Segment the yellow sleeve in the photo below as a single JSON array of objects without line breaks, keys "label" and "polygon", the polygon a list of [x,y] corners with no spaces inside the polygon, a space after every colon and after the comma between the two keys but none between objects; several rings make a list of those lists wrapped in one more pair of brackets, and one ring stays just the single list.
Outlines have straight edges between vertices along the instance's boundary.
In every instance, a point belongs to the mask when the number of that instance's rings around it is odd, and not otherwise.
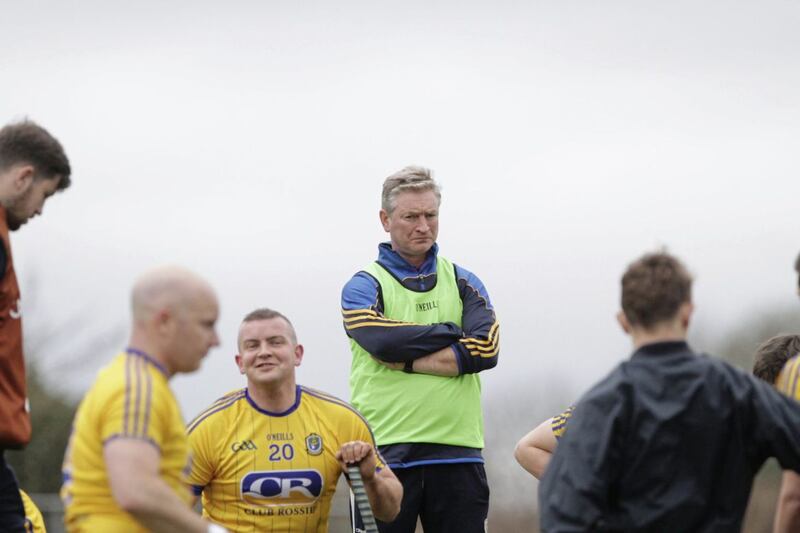
[{"label": "yellow sleeve", "polygon": [[162,376],[155,375],[156,370],[140,357],[127,357],[124,374],[106,384],[106,389],[101,396],[102,405],[95,406],[100,410],[99,427],[102,442],[117,438],[132,438],[145,440],[159,448],[163,449],[166,432],[165,427],[172,421],[168,411],[171,404],[170,392]]},{"label": "yellow sleeve", "polygon": [[215,469],[215,465],[211,461],[213,455],[210,451],[210,443],[208,437],[208,433],[209,423],[196,425],[192,428],[188,435],[188,439],[191,457],[191,470],[188,481],[192,485],[193,493],[196,497],[201,494],[204,487],[212,480]]},{"label": "yellow sleeve", "polygon": [[25,525],[26,533],[46,533],[46,530],[41,512],[35,504],[23,490],[20,490],[20,495],[24,505],[25,519]]},{"label": "yellow sleeve", "polygon": [[551,429],[556,439],[560,439],[564,434],[566,430],[567,423],[573,412],[575,406],[569,406],[565,411],[560,414],[553,417],[551,424]]},{"label": "yellow sleeve", "polygon": [[800,384],[798,378],[800,375],[800,356],[795,356],[786,363],[776,379],[776,386],[779,391],[788,396],[800,401]]},{"label": "yellow sleeve", "polygon": [[365,419],[352,407],[352,413],[350,417],[351,421],[351,432],[352,438],[347,440],[357,440],[369,443],[371,444],[376,455],[376,470],[380,470],[386,466],[383,458],[379,452],[371,429]]}]

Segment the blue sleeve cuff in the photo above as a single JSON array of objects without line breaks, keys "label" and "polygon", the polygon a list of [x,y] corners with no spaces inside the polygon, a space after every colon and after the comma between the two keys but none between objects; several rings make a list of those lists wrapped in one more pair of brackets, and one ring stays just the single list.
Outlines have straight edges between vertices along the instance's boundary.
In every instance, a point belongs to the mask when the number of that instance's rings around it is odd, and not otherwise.
[{"label": "blue sleeve cuff", "polygon": [[465,372],[465,364],[470,356],[467,352],[465,347],[461,343],[457,342],[453,344],[452,343],[451,348],[455,354],[456,361],[458,368],[458,375],[462,375],[469,372]]}]

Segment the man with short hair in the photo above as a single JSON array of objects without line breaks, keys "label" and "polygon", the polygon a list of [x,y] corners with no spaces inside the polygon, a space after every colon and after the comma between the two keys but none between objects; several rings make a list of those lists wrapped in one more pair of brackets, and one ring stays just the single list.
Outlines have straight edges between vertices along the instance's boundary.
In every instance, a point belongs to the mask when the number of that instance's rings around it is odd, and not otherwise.
[{"label": "man with short hair", "polygon": [[800,335],[779,335],[771,338],[764,342],[757,348],[752,372],[754,376],[772,385],[776,383],[778,376],[788,360],[800,353]]},{"label": "man with short hair", "polygon": [[27,400],[22,334],[20,294],[10,246],[9,231],[16,231],[30,219],[42,213],[45,201],[54,193],[69,187],[71,170],[69,162],[60,143],[43,128],[29,120],[7,125],[0,130],[0,531],[23,531],[25,514],[16,479],[4,457],[4,449],[22,449],[30,441],[31,429]]},{"label": "man with short hair", "polygon": [[779,394],[771,386],[717,359],[694,353],[685,341],[692,312],[691,277],[681,263],[671,255],[661,252],[648,254],[631,264],[622,278],[622,308],[617,317],[622,329],[631,336],[635,350],[630,360],[622,363],[579,401],[539,487],[541,522],[543,532],[586,531],[739,531],[755,473],[767,458],[774,456],[784,468],[800,470],[800,411],[793,401]]},{"label": "man with short hair", "polygon": [[495,367],[499,349],[499,327],[486,288],[475,275],[438,254],[437,244],[440,190],[426,167],[407,167],[384,180],[380,220],[391,241],[380,245],[378,259],[353,276],[341,292],[345,331],[350,338],[352,357],[350,378],[351,400],[373,426],[380,451],[403,484],[404,494],[400,515],[392,524],[378,523],[381,533],[413,533],[418,517],[427,531],[468,533],[484,531],[488,511],[489,493],[481,451],[484,445],[479,372]]},{"label": "man with short hair", "polygon": [[400,483],[379,455],[367,422],[348,404],[323,392],[296,384],[295,369],[303,360],[304,350],[290,321],[278,311],[258,309],[246,315],[239,329],[237,363],[240,372],[246,376],[247,387],[231,392],[216,401],[189,424],[188,430],[193,459],[190,481],[197,495],[202,494],[203,514],[231,531],[242,532],[274,531],[327,532],[332,498],[339,478],[348,465],[358,465],[369,501],[376,517],[390,522],[399,511],[403,491]]},{"label": "man with short hair", "polygon": [[187,480],[190,458],[184,422],[177,402],[168,384],[172,375],[197,371],[208,350],[219,344],[215,326],[219,312],[216,294],[206,281],[190,271],[176,267],[161,267],[145,274],[136,282],[132,292],[132,331],[128,347],[99,372],[97,379],[83,399],[75,416],[72,433],[65,455],[61,495],[64,503],[66,529],[70,532],[174,532],[211,533],[225,530],[204,520],[191,509],[192,497]]}]

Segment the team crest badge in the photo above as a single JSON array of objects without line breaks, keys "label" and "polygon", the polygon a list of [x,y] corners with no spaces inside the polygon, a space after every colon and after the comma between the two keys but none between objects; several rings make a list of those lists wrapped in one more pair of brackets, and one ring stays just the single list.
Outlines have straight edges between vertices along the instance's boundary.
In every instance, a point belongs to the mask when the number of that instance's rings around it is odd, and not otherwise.
[{"label": "team crest badge", "polygon": [[323,450],[323,446],[322,437],[316,433],[312,433],[306,437],[306,444],[307,452],[311,455],[317,455],[321,454]]}]

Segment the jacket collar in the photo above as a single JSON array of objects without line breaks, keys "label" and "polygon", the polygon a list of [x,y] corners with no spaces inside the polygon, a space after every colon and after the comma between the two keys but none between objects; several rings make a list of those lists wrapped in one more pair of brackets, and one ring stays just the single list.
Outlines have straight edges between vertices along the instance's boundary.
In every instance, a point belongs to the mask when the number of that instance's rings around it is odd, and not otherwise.
[{"label": "jacket collar", "polygon": [[436,267],[438,252],[438,244],[434,243],[429,251],[425,260],[422,265],[418,268],[410,264],[401,256],[393,250],[390,242],[384,242],[379,245],[379,251],[378,262],[401,278],[432,274],[436,272]]},{"label": "jacket collar", "polygon": [[632,355],[632,357],[641,356],[657,356],[667,354],[683,352],[693,353],[691,349],[686,341],[666,341],[664,342],[656,342],[644,345],[638,348]]}]

